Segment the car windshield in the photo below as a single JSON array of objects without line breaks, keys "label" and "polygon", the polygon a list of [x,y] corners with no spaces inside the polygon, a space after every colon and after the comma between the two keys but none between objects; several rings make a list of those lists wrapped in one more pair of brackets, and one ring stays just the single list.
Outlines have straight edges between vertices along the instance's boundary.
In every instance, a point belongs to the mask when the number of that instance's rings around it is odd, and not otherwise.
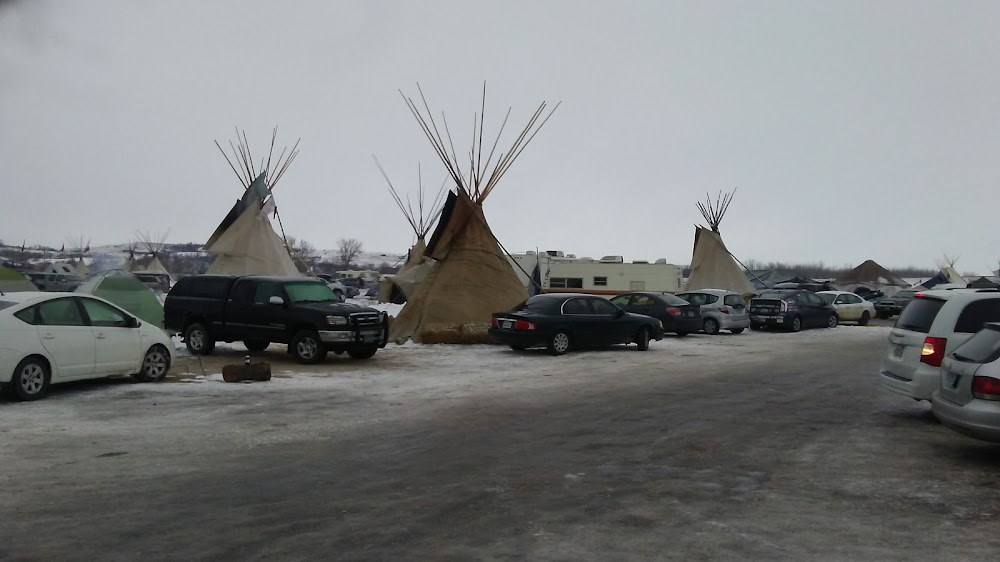
[{"label": "car windshield", "polygon": [[676,295],[676,296],[690,304],[698,306],[702,306],[706,304],[707,298],[706,294],[700,293],[683,293]]},{"label": "car windshield", "polygon": [[284,286],[289,298],[292,303],[315,302],[339,302],[340,300],[337,296],[325,283],[319,282],[293,282],[291,283],[285,283]]},{"label": "car windshield", "polygon": [[531,311],[543,311],[549,309],[555,301],[553,299],[545,297],[539,297],[532,297],[522,302],[512,309],[512,312]]},{"label": "car windshield", "polygon": [[674,295],[669,294],[665,294],[661,296],[669,305],[680,306],[690,304],[687,300]]},{"label": "car windshield", "polygon": [[1000,326],[991,326],[978,332],[965,343],[957,348],[953,354],[954,358],[960,361],[976,363],[988,363],[1000,358]]},{"label": "car windshield", "polygon": [[767,299],[776,299],[780,300],[785,298],[791,295],[786,291],[779,291],[771,290],[761,292],[758,298]]},{"label": "car windshield", "polygon": [[72,274],[66,274],[65,277],[67,282],[81,282],[84,280],[80,276]]},{"label": "car windshield", "polygon": [[896,293],[894,298],[913,298],[917,295],[915,291],[900,291]]},{"label": "car windshield", "polygon": [[820,295],[827,304],[833,304],[833,303],[837,296],[836,294],[822,294]]}]

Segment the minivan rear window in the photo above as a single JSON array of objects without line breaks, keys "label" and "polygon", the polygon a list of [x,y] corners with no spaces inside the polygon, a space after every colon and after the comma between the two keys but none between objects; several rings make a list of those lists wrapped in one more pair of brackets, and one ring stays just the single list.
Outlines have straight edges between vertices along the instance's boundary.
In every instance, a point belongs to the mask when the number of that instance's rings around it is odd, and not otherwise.
[{"label": "minivan rear window", "polygon": [[1000,326],[994,325],[978,332],[954,351],[953,356],[958,361],[973,363],[989,363],[1000,358]]},{"label": "minivan rear window", "polygon": [[928,333],[937,315],[945,303],[944,300],[929,298],[916,298],[904,308],[894,327],[921,333]]}]

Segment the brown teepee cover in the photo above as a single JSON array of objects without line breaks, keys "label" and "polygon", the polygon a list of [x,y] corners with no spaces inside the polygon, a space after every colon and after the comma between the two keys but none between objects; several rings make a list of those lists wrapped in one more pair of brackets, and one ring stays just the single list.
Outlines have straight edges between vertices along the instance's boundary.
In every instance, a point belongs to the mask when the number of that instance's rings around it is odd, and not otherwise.
[{"label": "brown teepee cover", "polygon": [[837,285],[862,284],[868,284],[876,286],[891,285],[905,287],[909,285],[908,283],[885,268],[873,260],[869,259],[845,274],[836,280]]},{"label": "brown teepee cover", "polygon": [[[430,268],[390,327],[390,339],[400,344],[411,338],[419,343],[484,343],[491,316],[495,312],[509,310],[529,296],[488,225],[483,210],[483,202],[512,163],[549,117],[542,119],[546,104],[541,104],[508,151],[495,153],[487,142],[487,155],[482,152],[482,114],[476,115],[469,165],[460,164],[445,119],[440,127],[435,121],[421,91],[425,117],[410,98],[403,97],[447,170],[457,189],[449,192],[436,228],[424,251],[424,257],[432,260]],[[485,84],[482,103],[485,110]]]}]

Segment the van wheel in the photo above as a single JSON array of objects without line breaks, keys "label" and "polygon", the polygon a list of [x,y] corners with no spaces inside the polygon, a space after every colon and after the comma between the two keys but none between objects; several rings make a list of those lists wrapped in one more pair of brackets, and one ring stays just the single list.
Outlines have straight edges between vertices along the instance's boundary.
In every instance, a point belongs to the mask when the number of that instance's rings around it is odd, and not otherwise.
[{"label": "van wheel", "polygon": [[214,351],[215,343],[211,338],[207,328],[202,323],[193,323],[185,330],[184,337],[187,349],[194,355],[209,355]]},{"label": "van wheel", "polygon": [[327,352],[320,339],[318,334],[312,330],[301,330],[294,335],[290,343],[289,348],[293,356],[299,363],[306,364],[316,364],[321,362],[326,358]]},{"label": "van wheel", "polygon": [[635,341],[638,347],[638,351],[646,351],[649,349],[650,341],[649,330],[645,327],[641,327],[638,333]]},{"label": "van wheel", "polygon": [[165,378],[170,368],[170,355],[166,348],[160,345],[154,345],[146,352],[139,372],[131,376],[137,382],[154,382],[162,380]]},{"label": "van wheel", "polygon": [[560,330],[551,336],[548,346],[549,352],[554,355],[561,355],[566,353],[570,349],[571,341],[569,334],[565,330]]},{"label": "van wheel", "polygon": [[870,315],[868,311],[864,311],[859,320],[858,323],[861,326],[865,326],[869,323],[870,319]]},{"label": "van wheel", "polygon": [[40,399],[44,396],[49,385],[50,375],[48,365],[38,357],[30,357],[21,361],[15,369],[9,384],[15,398],[20,401],[31,401]]},{"label": "van wheel", "polygon": [[788,325],[790,332],[797,332],[801,331],[802,325],[802,320],[800,316],[794,316],[791,321]]},{"label": "van wheel", "polygon": [[270,341],[255,339],[251,339],[249,340],[244,340],[244,345],[249,351],[258,353],[264,351],[270,345]]},{"label": "van wheel", "polygon": [[712,318],[709,318],[704,321],[703,327],[704,333],[711,335],[715,335],[719,333],[720,327],[718,321]]}]

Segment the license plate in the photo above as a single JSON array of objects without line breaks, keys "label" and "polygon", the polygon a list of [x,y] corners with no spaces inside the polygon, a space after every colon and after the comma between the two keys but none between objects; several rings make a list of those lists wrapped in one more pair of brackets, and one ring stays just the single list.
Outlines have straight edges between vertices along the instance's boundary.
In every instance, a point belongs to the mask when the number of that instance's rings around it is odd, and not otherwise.
[{"label": "license plate", "polygon": [[504,329],[510,329],[514,326],[514,321],[510,320],[501,320],[500,323],[500,327]]},{"label": "license plate", "polygon": [[688,311],[686,314],[686,316],[690,317],[694,317],[695,316],[695,312],[693,311]]},{"label": "license plate", "polygon": [[895,357],[902,357],[903,354],[905,350],[905,346],[903,345],[896,345],[894,350],[893,353]]}]

